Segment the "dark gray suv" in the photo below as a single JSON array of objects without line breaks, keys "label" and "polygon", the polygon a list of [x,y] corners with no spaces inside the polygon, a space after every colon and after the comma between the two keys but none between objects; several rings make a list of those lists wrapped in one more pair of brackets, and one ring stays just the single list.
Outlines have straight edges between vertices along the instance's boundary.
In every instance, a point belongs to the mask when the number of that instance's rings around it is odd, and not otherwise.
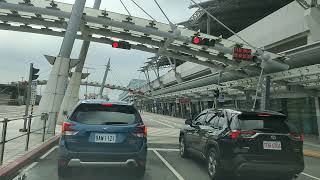
[{"label": "dark gray suv", "polygon": [[276,112],[266,111],[260,112],[242,111],[227,109],[209,109],[202,112],[194,119],[185,121],[186,127],[181,129],[179,141],[180,141],[180,155],[184,158],[193,155],[206,161],[209,175],[211,179],[215,179],[221,176],[229,175],[240,176],[258,176],[278,178],[282,180],[289,180],[296,176],[304,170],[303,145],[303,134],[300,134],[294,126],[288,122],[285,115]]}]

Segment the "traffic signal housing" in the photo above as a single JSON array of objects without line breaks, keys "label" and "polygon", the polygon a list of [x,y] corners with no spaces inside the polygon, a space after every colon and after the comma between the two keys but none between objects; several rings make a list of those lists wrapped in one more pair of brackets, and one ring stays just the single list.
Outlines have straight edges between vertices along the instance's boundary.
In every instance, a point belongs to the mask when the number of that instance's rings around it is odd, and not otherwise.
[{"label": "traffic signal housing", "polygon": [[131,44],[129,42],[123,41],[113,41],[112,43],[112,47],[115,48],[127,49],[130,50],[131,48]]},{"label": "traffic signal housing", "polygon": [[39,69],[37,69],[33,67],[31,69],[31,78],[32,80],[36,80],[39,76],[37,73],[41,70]]},{"label": "traffic signal housing", "polygon": [[213,46],[214,46],[216,42],[215,41],[214,39],[202,38],[197,35],[196,35],[192,37],[192,43],[198,45]]},{"label": "traffic signal housing", "polygon": [[214,97],[217,98],[219,97],[220,93],[219,89],[215,89],[214,91],[213,89],[214,95]]}]

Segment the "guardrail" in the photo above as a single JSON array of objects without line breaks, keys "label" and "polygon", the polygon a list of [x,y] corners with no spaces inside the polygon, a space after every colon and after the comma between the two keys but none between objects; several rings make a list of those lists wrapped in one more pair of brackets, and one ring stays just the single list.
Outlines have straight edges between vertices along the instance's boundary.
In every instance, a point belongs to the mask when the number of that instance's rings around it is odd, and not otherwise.
[{"label": "guardrail", "polygon": [[[2,123],[2,132],[0,146],[0,165],[4,164],[3,163],[4,156],[5,152],[5,144],[16,139],[26,136],[25,147],[25,151],[28,151],[29,148],[30,134],[37,132],[42,131],[42,142],[46,141],[45,140],[45,137],[47,125],[48,115],[47,113],[43,113],[40,115],[30,115],[22,117],[14,118],[8,118],[6,117],[2,120],[0,120],[0,123]],[[17,136],[7,139],[7,131],[8,123],[11,122],[16,121],[20,121],[18,120],[23,120],[23,121],[27,120],[27,129],[26,133],[21,134]],[[36,117],[41,117],[41,119],[43,122],[43,126],[40,128],[33,130],[31,130],[31,123],[33,118],[35,118]]]}]

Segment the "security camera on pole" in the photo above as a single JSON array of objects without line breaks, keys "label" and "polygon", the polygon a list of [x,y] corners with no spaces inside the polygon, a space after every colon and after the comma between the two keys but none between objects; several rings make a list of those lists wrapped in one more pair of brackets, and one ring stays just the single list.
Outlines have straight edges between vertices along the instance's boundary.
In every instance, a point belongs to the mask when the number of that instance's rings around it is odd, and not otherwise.
[{"label": "security camera on pole", "polygon": [[37,92],[36,87],[37,89],[37,83],[36,79],[40,76],[36,74],[41,70],[33,67],[33,63],[30,63],[29,77],[27,91],[27,98],[25,110],[25,116],[23,128],[18,131],[22,132],[26,132],[27,131],[26,127],[27,123],[27,119],[29,107],[30,104],[31,106],[31,114],[33,114],[33,108],[35,104]]}]

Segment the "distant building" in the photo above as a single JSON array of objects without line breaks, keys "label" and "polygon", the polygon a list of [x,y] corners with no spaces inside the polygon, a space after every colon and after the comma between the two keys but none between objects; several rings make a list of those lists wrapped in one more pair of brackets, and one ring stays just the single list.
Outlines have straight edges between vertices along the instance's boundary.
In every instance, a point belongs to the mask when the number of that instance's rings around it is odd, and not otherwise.
[{"label": "distant building", "polygon": [[[127,87],[128,88],[135,90],[135,89],[139,89],[144,86],[147,82],[146,80],[138,79],[132,79],[129,83]],[[127,100],[127,98],[129,94],[129,92],[125,91],[124,92],[120,94],[118,99],[121,100]]]}]

